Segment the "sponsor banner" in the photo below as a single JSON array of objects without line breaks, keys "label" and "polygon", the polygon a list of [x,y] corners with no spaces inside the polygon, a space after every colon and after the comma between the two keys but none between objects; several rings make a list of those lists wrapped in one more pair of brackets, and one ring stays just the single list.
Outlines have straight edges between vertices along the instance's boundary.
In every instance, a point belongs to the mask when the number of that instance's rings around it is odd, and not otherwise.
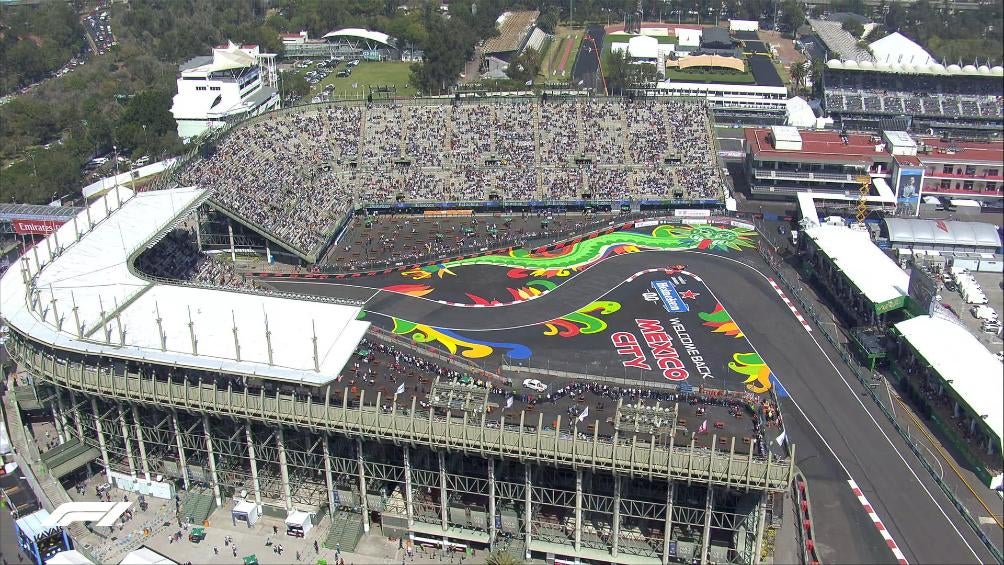
[{"label": "sponsor banner", "polygon": [[711,210],[707,209],[675,209],[674,212],[674,216],[679,217],[711,217]]},{"label": "sponsor banner", "polygon": [[706,218],[696,218],[684,217],[680,219],[680,223],[687,225],[703,225],[708,223]]},{"label": "sponsor banner", "polygon": [[678,292],[672,282],[667,280],[660,280],[651,282],[651,286],[661,298],[664,308],[670,313],[689,312],[689,307],[681,298]]},{"label": "sponsor banner", "polygon": [[737,227],[746,229],[751,230],[755,230],[755,225],[745,222],[737,220],[731,220],[730,223],[733,227]]},{"label": "sponsor banner", "polygon": [[65,223],[65,220],[12,220],[12,226],[15,234],[22,235],[48,235],[54,233],[59,227]]},{"label": "sponsor banner", "polygon": [[427,210],[423,212],[424,216],[440,217],[457,216],[468,216],[473,215],[474,211],[470,209],[452,209],[448,210]]},{"label": "sponsor banner", "polygon": [[656,226],[661,223],[657,220],[648,220],[644,221],[636,222],[635,225],[636,228],[640,228]]}]

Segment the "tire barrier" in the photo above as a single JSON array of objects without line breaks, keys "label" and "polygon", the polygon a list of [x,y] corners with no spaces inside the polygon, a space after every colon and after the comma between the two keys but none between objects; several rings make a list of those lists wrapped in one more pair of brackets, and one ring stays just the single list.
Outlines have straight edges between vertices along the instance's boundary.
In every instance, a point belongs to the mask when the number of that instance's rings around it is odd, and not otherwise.
[{"label": "tire barrier", "polygon": [[793,497],[795,504],[799,534],[798,535],[801,552],[802,564],[807,565],[820,565],[821,561],[816,551],[810,501],[807,483],[801,472],[797,473],[793,482]]}]

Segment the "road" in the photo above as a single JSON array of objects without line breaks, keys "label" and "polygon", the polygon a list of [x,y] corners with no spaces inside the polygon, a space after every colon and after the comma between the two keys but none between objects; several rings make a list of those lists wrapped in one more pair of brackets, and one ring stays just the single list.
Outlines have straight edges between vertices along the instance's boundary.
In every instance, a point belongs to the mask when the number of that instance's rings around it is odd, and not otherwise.
[{"label": "road", "polygon": [[[796,451],[798,466],[803,467],[809,479],[820,549],[825,562],[856,563],[894,562],[894,558],[847,484],[847,479],[854,479],[910,563],[991,563],[992,558],[870,400],[864,403],[856,381],[838,363],[839,358],[824,340],[822,344],[797,321],[768,282],[753,256],[724,256],[695,251],[648,251],[614,256],[581,273],[557,289],[534,300],[503,307],[470,309],[450,306],[421,298],[379,291],[364,305],[366,310],[452,329],[473,331],[543,322],[564,315],[606,294],[633,272],[658,265],[682,263],[708,281],[788,392],[786,417],[792,425],[792,442],[806,445]],[[290,280],[269,282],[276,289],[329,296],[359,296],[361,289],[342,285]]]}]

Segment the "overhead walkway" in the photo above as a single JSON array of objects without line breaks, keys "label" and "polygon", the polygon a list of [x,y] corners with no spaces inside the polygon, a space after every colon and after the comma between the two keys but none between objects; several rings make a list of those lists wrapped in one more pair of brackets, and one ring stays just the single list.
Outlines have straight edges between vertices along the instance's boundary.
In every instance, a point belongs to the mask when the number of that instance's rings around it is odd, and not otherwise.
[{"label": "overhead walkway", "polygon": [[54,479],[58,480],[96,459],[100,454],[99,449],[82,443],[77,437],[61,444],[56,447],[41,454],[42,461],[46,466]]}]

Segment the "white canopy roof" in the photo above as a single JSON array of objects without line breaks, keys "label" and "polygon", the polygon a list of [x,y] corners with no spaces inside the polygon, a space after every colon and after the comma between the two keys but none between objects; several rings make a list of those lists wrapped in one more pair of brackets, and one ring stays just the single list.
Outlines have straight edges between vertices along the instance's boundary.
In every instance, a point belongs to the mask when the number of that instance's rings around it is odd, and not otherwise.
[{"label": "white canopy roof", "polygon": [[290,511],[285,519],[285,524],[290,525],[297,525],[301,526],[307,523],[310,519],[310,514],[306,512],[297,510]]},{"label": "white canopy roof", "polygon": [[385,33],[358,28],[344,28],[344,29],[333,31],[326,34],[322,37],[325,39],[336,37],[347,37],[360,38],[378,42],[389,46],[390,36]]},{"label": "white canopy roof", "polygon": [[658,49],[659,45],[658,40],[654,37],[639,35],[630,38],[628,42],[628,52],[631,58],[648,59],[654,59],[658,57]]},{"label": "white canopy roof", "polygon": [[820,249],[872,303],[877,304],[907,295],[909,276],[897,264],[872,242],[867,231],[853,230],[847,227],[823,224],[805,230],[805,234],[814,241]]},{"label": "white canopy roof", "polygon": [[256,63],[255,59],[250,53],[234,43],[229,42],[227,46],[222,48],[214,48],[211,62],[183,70],[183,74],[196,74],[209,73],[227,70],[253,67]]},{"label": "white canopy roof", "polygon": [[787,117],[787,125],[802,128],[810,128],[814,126],[816,122],[816,117],[812,109],[806,101],[800,97],[793,97],[785,102]]},{"label": "white canopy roof", "polygon": [[46,564],[51,565],[92,565],[95,563],[76,550],[69,550],[67,551],[63,551],[46,560]]},{"label": "white canopy roof", "polygon": [[1004,433],[1004,369],[991,352],[975,337],[959,324],[936,316],[920,316],[899,323],[894,326],[919,354],[959,397],[978,416],[985,416],[984,420],[1000,441]]},{"label": "white canopy roof", "polygon": [[[65,349],[150,362],[320,385],[336,379],[370,325],[357,319],[360,307],[295,296],[252,293],[150,282],[134,273],[129,259],[147,247],[209,196],[207,191],[193,187],[136,194],[122,187],[103,196],[37,246],[0,278],[0,313],[15,329],[37,341]],[[25,281],[25,266],[32,280],[30,288]],[[87,209],[95,225],[89,231]],[[64,248],[61,254],[50,256],[60,246]]]},{"label": "white canopy roof", "polygon": [[894,32],[870,44],[869,47],[876,61],[890,64],[895,63],[919,65],[928,65],[936,62],[932,56],[918,44],[898,32]]},{"label": "white canopy roof", "polygon": [[1001,238],[996,229],[992,224],[980,222],[968,222],[948,220],[932,220],[912,218],[883,218],[890,241],[896,243],[982,247],[994,250],[1002,246]]},{"label": "white canopy roof", "polygon": [[176,562],[171,560],[163,555],[146,547],[142,547],[126,555],[120,563],[120,565],[176,565]]}]

